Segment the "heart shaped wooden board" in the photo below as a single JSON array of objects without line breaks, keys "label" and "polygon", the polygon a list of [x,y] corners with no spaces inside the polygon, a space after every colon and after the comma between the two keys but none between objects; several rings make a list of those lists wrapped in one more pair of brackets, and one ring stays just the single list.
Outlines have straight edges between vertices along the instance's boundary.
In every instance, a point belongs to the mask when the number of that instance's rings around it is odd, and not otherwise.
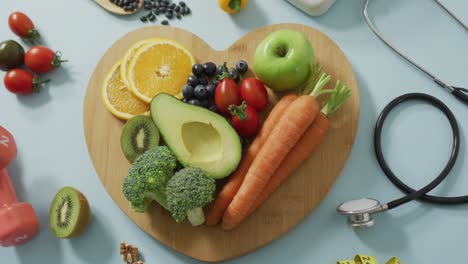
[{"label": "heart shaped wooden board", "polygon": [[[222,51],[213,50],[208,44],[192,33],[172,27],[147,27],[131,32],[116,42],[106,53],[98,64],[89,82],[84,104],[84,128],[88,149],[100,180],[116,204],[143,230],[166,245],[184,254],[203,261],[215,262],[237,257],[252,251],[282,235],[299,223],[316,207],[328,192],[343,168],[350,153],[356,134],[359,116],[359,91],[351,65],[343,53],[335,43],[320,31],[304,25],[290,24],[278,24],[257,29],[247,34],[226,50]],[[106,74],[114,63],[118,61],[132,44],[140,40],[153,37],[169,38],[177,41],[189,48],[199,62],[212,61],[219,64],[225,61],[232,66],[238,59],[244,59],[252,66],[256,46],[271,32],[287,28],[297,30],[305,33],[314,47],[317,62],[333,77],[328,88],[333,87],[337,79],[341,80],[352,88],[353,95],[339,110],[330,117],[330,130],[326,138],[307,161],[253,214],[235,230],[227,232],[222,230],[220,226],[212,227],[193,227],[188,223],[177,224],[168,213],[154,203],[146,214],[133,213],[129,203],[122,194],[122,184],[131,164],[123,156],[120,146],[120,134],[124,123],[113,116],[105,108],[101,99],[101,87]]]}]

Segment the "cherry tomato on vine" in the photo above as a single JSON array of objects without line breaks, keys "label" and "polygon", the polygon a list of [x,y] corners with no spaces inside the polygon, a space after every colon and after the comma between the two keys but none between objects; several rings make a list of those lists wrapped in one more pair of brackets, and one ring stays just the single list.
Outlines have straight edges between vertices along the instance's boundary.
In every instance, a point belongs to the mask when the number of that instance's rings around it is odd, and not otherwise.
[{"label": "cherry tomato on vine", "polygon": [[240,106],[232,105],[229,107],[229,111],[232,115],[232,122],[233,126],[239,135],[246,137],[251,137],[257,134],[260,124],[260,120],[257,111],[253,108],[247,105],[244,100]]},{"label": "cherry tomato on vine", "polygon": [[215,93],[215,103],[218,110],[225,115],[229,115],[228,109],[230,105],[240,105],[242,102],[241,96],[236,82],[228,77],[228,71],[225,63],[223,66],[223,72],[219,77],[219,81]]},{"label": "cherry tomato on vine", "polygon": [[248,105],[252,107],[259,112],[263,111],[268,104],[269,103],[269,99],[267,91],[263,83],[259,80],[255,78],[251,77],[243,80],[240,87],[240,93],[243,99]]},{"label": "cherry tomato on vine", "polygon": [[18,36],[25,39],[30,41],[33,42],[38,40],[40,36],[39,32],[35,29],[35,27],[33,23],[29,17],[23,13],[19,12],[15,12],[11,14],[10,14],[8,22],[9,24],[10,29]]},{"label": "cherry tomato on vine", "polygon": [[51,71],[56,68],[60,67],[61,63],[66,62],[66,60],[61,60],[61,52],[55,52],[48,48],[43,46],[34,46],[26,52],[24,61],[27,67],[34,72],[39,73],[46,73]]},{"label": "cherry tomato on vine", "polygon": [[30,94],[34,92],[39,92],[41,84],[50,81],[48,80],[39,80],[36,76],[29,72],[25,70],[21,69],[13,69],[8,71],[4,78],[4,84],[7,89],[11,92],[17,94]]}]

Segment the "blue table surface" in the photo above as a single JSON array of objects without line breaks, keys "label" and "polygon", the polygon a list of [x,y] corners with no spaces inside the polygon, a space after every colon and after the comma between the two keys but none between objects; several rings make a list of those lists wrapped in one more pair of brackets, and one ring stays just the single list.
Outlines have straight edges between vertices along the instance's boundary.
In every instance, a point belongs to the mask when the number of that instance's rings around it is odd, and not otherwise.
[{"label": "blue table surface", "polygon": [[[466,205],[454,206],[438,206],[413,202],[377,217],[377,224],[373,229],[354,231],[346,226],[344,218],[334,211],[340,202],[357,197],[375,197],[385,202],[399,197],[403,194],[387,180],[376,162],[372,146],[373,128],[378,114],[390,100],[406,92],[424,92],[435,96],[450,106],[459,121],[462,137],[460,156],[449,178],[432,193],[447,195],[460,195],[468,193],[468,158],[466,152],[467,108],[387,48],[370,32],[361,15],[362,1],[339,1],[323,16],[312,19],[282,0],[251,0],[246,10],[232,17],[220,11],[215,0],[188,0],[194,15],[172,24],[193,32],[218,49],[224,49],[248,31],[268,24],[288,22],[306,24],[319,29],[333,39],[343,50],[353,65],[361,93],[361,110],[358,134],[351,155],[341,176],[321,204],[299,226],[270,244],[246,256],[233,260],[228,263],[331,263],[363,253],[377,256],[381,263],[393,256],[401,257],[402,263],[458,263],[468,258],[466,247],[468,210]],[[120,211],[100,183],[88,154],[82,126],[83,101],[88,81],[96,64],[113,42],[128,32],[144,26],[136,17],[119,17],[107,13],[92,1],[37,0],[2,1],[0,12],[0,39],[17,39],[9,29],[6,20],[11,12],[19,10],[29,14],[35,22],[48,46],[63,53],[70,62],[49,76],[52,80],[50,86],[34,96],[18,97],[0,88],[0,124],[15,134],[20,155],[8,168],[20,199],[32,203],[40,217],[40,233],[32,242],[15,248],[0,248],[1,263],[114,263],[120,263],[119,242],[123,240],[138,245],[148,263],[199,263],[174,251],[144,233]],[[371,3],[371,15],[380,29],[395,45],[442,78],[455,85],[468,85],[468,34],[432,0],[396,1],[378,0]],[[394,170],[403,180],[416,187],[424,186],[445,164],[451,148],[451,132],[447,121],[441,113],[425,104],[417,103],[399,107],[390,117],[383,135],[384,152]],[[48,213],[50,203],[57,189],[69,185],[84,191],[92,206],[93,220],[85,234],[73,240],[58,240],[49,232]],[[446,6],[468,23],[468,2],[461,0],[443,0]]]}]

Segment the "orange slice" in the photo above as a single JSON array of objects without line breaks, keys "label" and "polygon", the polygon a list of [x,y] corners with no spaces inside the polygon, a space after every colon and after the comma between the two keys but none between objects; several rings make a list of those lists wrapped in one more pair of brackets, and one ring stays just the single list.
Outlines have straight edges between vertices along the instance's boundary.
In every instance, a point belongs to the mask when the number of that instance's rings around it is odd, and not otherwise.
[{"label": "orange slice", "polygon": [[161,93],[166,93],[177,97],[182,98],[181,90],[191,72],[192,65],[196,62],[193,55],[182,45],[174,41],[166,39],[158,39],[139,48],[134,55],[128,68],[128,75],[129,87],[135,96],[149,104],[153,97]]},{"label": "orange slice", "polygon": [[102,91],[102,97],[104,104],[109,111],[114,115],[120,119],[127,120],[134,116],[139,115],[149,115],[149,105],[143,102],[133,95],[124,83],[121,78],[120,72],[121,62],[119,61],[114,65],[108,73],[104,81]]},{"label": "orange slice", "polygon": [[128,67],[129,67],[134,56],[137,50],[146,44],[159,40],[156,38],[148,38],[150,39],[145,39],[134,44],[129,48],[125,54],[122,59],[120,70],[121,78],[124,83],[128,88],[130,85],[128,79]]}]

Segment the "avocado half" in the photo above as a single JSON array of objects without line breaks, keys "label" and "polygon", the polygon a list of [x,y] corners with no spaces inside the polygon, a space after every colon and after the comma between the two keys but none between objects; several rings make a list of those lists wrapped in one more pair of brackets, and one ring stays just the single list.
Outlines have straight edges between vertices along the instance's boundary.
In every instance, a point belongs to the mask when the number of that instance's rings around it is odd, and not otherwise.
[{"label": "avocado half", "polygon": [[183,166],[188,167],[197,167],[202,169],[211,177],[217,179],[229,176],[237,167],[241,159],[242,151],[241,143],[238,135],[234,129],[222,116],[203,108],[184,103],[172,96],[167,94],[160,94],[153,98],[151,104],[151,115],[167,145],[171,149]]}]

